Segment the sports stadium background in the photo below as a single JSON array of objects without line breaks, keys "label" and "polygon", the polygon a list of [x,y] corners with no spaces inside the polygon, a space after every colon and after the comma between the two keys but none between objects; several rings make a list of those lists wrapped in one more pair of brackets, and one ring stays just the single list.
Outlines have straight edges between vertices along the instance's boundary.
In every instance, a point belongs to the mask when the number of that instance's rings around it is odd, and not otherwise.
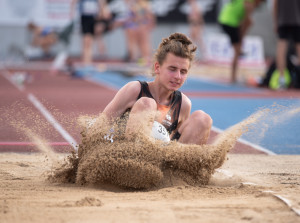
[{"label": "sports stadium background", "polygon": [[[30,41],[30,37],[26,28],[28,22],[33,21],[41,25],[48,26],[59,29],[66,25],[70,20],[70,4],[71,0],[29,0],[25,1],[21,0],[0,0],[0,58],[5,59],[13,48],[26,53],[31,53],[32,49],[29,45]],[[151,0],[152,9],[157,18],[157,25],[151,35],[152,45],[155,49],[161,39],[173,32],[182,32],[188,34],[188,28],[186,18],[188,11],[186,0]],[[258,36],[263,39],[264,52],[266,57],[272,57],[274,54],[274,46],[276,39],[273,31],[271,11],[269,0],[268,4],[264,4],[260,9],[256,11],[253,18],[254,24],[248,35]],[[217,16],[220,8],[227,0],[197,0],[203,11],[205,22],[204,39],[209,35],[217,34],[222,32],[216,21]],[[108,51],[108,56],[112,58],[122,58],[126,53],[126,47],[124,34],[121,27],[106,34],[104,38]],[[80,55],[81,47],[81,40],[78,16],[74,19],[76,25],[72,36],[71,43],[68,50],[70,54],[76,56]],[[114,15],[117,16],[123,11],[123,0],[109,0],[109,6]],[[54,48],[54,53],[60,51],[60,45]]]}]

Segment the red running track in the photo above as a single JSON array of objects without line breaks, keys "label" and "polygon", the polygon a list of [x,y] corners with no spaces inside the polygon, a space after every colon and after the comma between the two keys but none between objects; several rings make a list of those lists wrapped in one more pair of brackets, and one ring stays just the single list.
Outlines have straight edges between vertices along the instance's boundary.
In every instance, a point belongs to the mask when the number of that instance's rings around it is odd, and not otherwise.
[{"label": "red running track", "polygon": [[[76,124],[77,118],[81,115],[96,115],[101,112],[117,92],[113,89],[86,81],[82,79],[73,78],[62,73],[53,76],[45,66],[45,69],[26,70],[27,76],[23,84],[17,84],[17,72],[24,72],[21,70],[14,69],[4,70],[0,70],[0,110],[3,115],[0,119],[1,124],[0,129],[0,152],[36,152],[39,150],[34,142],[28,142],[28,138],[24,136],[24,131],[21,131],[11,125],[13,121],[25,123],[26,127],[47,141],[49,146],[58,152],[64,152],[71,151],[70,141],[66,134],[80,144],[80,130]],[[231,153],[263,154],[264,152],[255,149],[251,146],[238,142]],[[56,127],[50,124],[48,119],[41,112],[34,103],[40,103],[50,114],[66,133],[65,135]],[[211,139],[218,134],[212,131],[211,135]]]}]

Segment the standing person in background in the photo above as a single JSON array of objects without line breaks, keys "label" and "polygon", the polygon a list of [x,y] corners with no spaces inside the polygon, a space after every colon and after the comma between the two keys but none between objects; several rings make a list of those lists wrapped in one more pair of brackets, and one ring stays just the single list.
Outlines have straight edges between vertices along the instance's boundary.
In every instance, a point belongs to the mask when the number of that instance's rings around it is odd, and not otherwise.
[{"label": "standing person in background", "polygon": [[199,46],[200,50],[200,58],[205,59],[205,56],[206,52],[202,36],[203,36],[203,33],[204,21],[201,9],[197,3],[197,0],[188,0],[188,3],[190,7],[190,10],[188,15],[188,19],[190,32],[190,36],[193,41]]},{"label": "standing person in background", "polygon": [[155,19],[152,12],[148,1],[144,0],[125,0],[126,6],[126,15],[123,24],[125,31],[126,39],[128,50],[127,60],[130,62],[136,62],[140,56],[143,62],[149,63],[151,56],[150,33],[155,23]]},{"label": "standing person in background", "polygon": [[146,0],[136,0],[136,6],[137,6],[136,10],[138,25],[138,44],[140,51],[140,62],[143,64],[150,64],[152,55],[151,50],[151,32],[155,25],[155,20],[156,20],[154,15],[152,12],[149,2]]},{"label": "standing person in background", "polygon": [[79,9],[81,24],[81,31],[83,36],[82,47],[82,58],[84,65],[88,65],[92,63],[93,55],[93,50],[92,48],[95,35],[95,30],[96,20],[104,18],[110,15],[104,10],[107,9],[106,2],[105,0],[72,0],[71,7],[72,8],[71,13],[71,18],[73,18],[76,4],[78,3],[79,5]]},{"label": "standing person in background", "polygon": [[251,18],[253,11],[265,0],[231,0],[226,4],[225,4],[221,10],[220,15],[219,13],[218,21],[221,25],[224,31],[229,37],[234,50],[234,55],[231,66],[231,83],[237,83],[237,72],[238,60],[241,53],[242,42],[247,32],[252,24],[252,18]]},{"label": "standing person in background", "polygon": [[138,33],[137,35],[138,29],[138,25],[136,17],[134,2],[131,0],[124,0],[126,8],[125,17],[123,20],[123,26],[126,37],[127,54],[125,60],[129,62],[134,62],[137,58],[137,52],[138,48],[137,43],[137,39]]},{"label": "standing person in background", "polygon": [[32,45],[36,47],[40,47],[43,51],[45,57],[51,56],[50,55],[50,48],[56,43],[58,39],[57,37],[57,33],[52,29],[48,27],[42,27],[32,22],[30,22],[27,26],[28,30],[32,33],[33,38],[32,39]]},{"label": "standing person in background", "polygon": [[272,76],[270,80],[270,87],[273,89],[284,88],[288,87],[291,81],[290,75],[287,69],[286,59],[289,40],[293,40],[296,45],[296,49],[298,58],[298,65],[300,65],[300,0],[273,0],[273,11],[274,27],[278,37],[277,43],[276,60],[277,70]]}]

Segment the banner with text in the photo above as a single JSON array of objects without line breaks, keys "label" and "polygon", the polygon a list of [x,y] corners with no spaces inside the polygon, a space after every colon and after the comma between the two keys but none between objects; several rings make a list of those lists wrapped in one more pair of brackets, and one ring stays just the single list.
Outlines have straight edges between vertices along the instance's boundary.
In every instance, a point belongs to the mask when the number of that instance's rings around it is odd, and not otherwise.
[{"label": "banner with text", "polygon": [[25,25],[29,22],[33,22],[37,23],[41,25],[52,26],[60,27],[66,25],[70,20],[70,12],[71,0],[0,0],[0,25],[8,25],[12,26],[21,25]]},{"label": "banner with text", "polygon": [[[214,62],[227,64],[231,63],[232,58],[234,53],[229,39],[226,35],[222,34],[216,34],[205,37],[206,49],[206,58],[210,61]],[[255,66],[259,68],[265,66],[263,41],[261,37],[257,36],[246,36],[243,42],[242,49],[242,53],[240,57],[240,64],[248,66]]]}]

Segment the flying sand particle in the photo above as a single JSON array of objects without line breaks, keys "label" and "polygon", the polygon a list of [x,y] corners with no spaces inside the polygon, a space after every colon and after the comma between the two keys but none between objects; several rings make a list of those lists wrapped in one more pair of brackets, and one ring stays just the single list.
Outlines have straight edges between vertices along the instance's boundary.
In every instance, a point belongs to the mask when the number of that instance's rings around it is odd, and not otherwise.
[{"label": "flying sand particle", "polygon": [[111,126],[102,113],[99,117],[93,119],[93,125],[86,129],[88,117],[81,117],[80,122],[84,130],[82,132],[82,142],[79,147],[78,155],[74,154],[69,157],[69,162],[62,167],[56,169],[50,177],[52,181],[69,182],[74,182],[81,185],[96,184],[110,184],[124,188],[143,189],[149,189],[157,187],[163,187],[166,181],[165,178],[171,176],[181,180],[190,185],[207,185],[216,168],[219,168],[225,162],[227,153],[234,147],[237,140],[243,133],[247,132],[249,126],[257,121],[262,115],[269,111],[266,109],[258,112],[219,135],[215,142],[209,145],[192,145],[182,144],[175,141],[168,143],[164,143],[158,140],[154,140],[140,131],[130,138],[130,140],[120,133],[123,128],[119,120],[118,125],[113,125],[115,135],[113,143],[105,139],[105,135],[110,131]]}]

